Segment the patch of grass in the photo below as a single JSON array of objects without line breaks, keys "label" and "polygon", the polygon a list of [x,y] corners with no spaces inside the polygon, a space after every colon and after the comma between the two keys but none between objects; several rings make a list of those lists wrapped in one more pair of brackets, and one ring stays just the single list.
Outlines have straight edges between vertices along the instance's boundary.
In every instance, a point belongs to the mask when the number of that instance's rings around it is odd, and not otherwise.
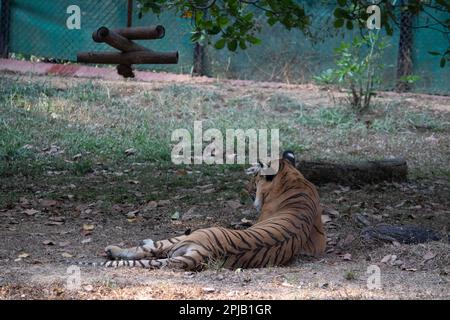
[{"label": "patch of grass", "polygon": [[426,113],[409,112],[405,114],[405,121],[410,127],[418,129],[423,129],[433,131],[438,131],[436,132],[448,130],[450,129],[450,121],[446,121],[441,119],[437,119],[436,116]]},{"label": "patch of grass", "polygon": [[344,129],[348,129],[353,128],[361,125],[356,118],[356,114],[346,108],[341,107],[331,108],[320,107],[318,110],[312,112],[311,110],[306,111],[302,110],[297,113],[297,120],[300,124],[312,127],[327,127]]},{"label": "patch of grass", "polygon": [[290,112],[303,109],[304,108],[303,104],[298,101],[299,100],[294,99],[283,93],[275,93],[271,95],[271,96],[267,101],[267,103],[268,107],[277,111],[284,112]]},{"label": "patch of grass", "polygon": [[225,263],[226,262],[224,258],[219,258],[215,259],[208,259],[207,263],[204,266],[204,268],[208,270],[219,271],[223,271],[224,269],[224,267],[223,267]]},{"label": "patch of grass", "polygon": [[371,126],[372,129],[379,132],[390,133],[394,133],[406,130],[424,130],[436,132],[442,132],[450,130],[450,122],[438,118],[430,113],[420,112],[408,112],[402,111],[399,113],[394,113],[386,112],[383,117],[375,118]]},{"label": "patch of grass", "polygon": [[[239,93],[232,96],[218,87],[179,84],[146,89],[131,86],[121,87],[106,82],[80,81],[72,85],[56,84],[39,77],[0,76],[0,177],[48,177],[48,172],[55,172],[62,177],[51,177],[55,185],[66,181],[86,178],[82,183],[91,183],[92,177],[105,170],[109,174],[132,167],[134,163],[143,163],[143,168],[132,173],[149,181],[138,186],[147,199],[159,199],[159,195],[150,194],[157,188],[167,195],[169,187],[175,190],[195,187],[199,178],[221,185],[224,178],[234,174],[240,175],[247,165],[215,165],[185,166],[199,174],[178,177],[173,174],[164,174],[158,178],[154,176],[155,170],[162,172],[184,168],[171,163],[172,136],[173,130],[183,128],[189,130],[193,139],[193,125],[195,120],[203,120],[203,132],[209,128],[216,128],[222,132],[226,147],[226,129],[266,129],[268,133],[268,144],[270,148],[270,129],[279,129],[280,134],[281,150],[290,149],[296,153],[299,159],[306,158],[336,159],[341,161],[382,157],[384,151],[369,141],[380,133],[392,134],[403,130],[415,132],[415,127],[425,127],[432,132],[447,132],[449,117],[425,113],[421,114],[408,111],[399,104],[391,104],[372,110],[375,119],[369,129],[353,112],[344,107],[306,106],[301,100],[286,93],[261,91]],[[94,199],[98,196],[111,201],[140,201],[129,190],[130,186],[117,178],[111,189],[103,182],[90,188],[86,185],[86,192],[80,190],[83,199]],[[222,198],[230,199],[239,195],[238,187],[224,186],[218,189]],[[54,144],[59,152],[51,153],[44,151]],[[125,149],[134,148],[137,152],[130,156],[125,155]],[[438,166],[434,172],[439,175],[448,168]],[[217,193],[200,197],[217,199]],[[362,144],[359,152],[353,149],[355,144]],[[81,154],[81,159],[73,160],[76,154]],[[365,152],[369,146],[377,151]],[[191,202],[200,201],[194,195]],[[123,191],[126,195],[116,196]]]},{"label": "patch of grass", "polygon": [[344,279],[350,281],[355,280],[357,279],[357,275],[356,274],[353,270],[348,270],[350,271],[346,271],[344,275]]}]

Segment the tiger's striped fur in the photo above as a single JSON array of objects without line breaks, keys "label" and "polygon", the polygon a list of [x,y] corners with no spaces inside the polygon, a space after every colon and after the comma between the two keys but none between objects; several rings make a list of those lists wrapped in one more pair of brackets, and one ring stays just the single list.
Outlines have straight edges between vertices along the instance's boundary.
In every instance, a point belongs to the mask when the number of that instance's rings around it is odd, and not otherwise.
[{"label": "tiger's striped fur", "polygon": [[[233,230],[220,227],[215,227],[197,230],[188,235],[181,236],[160,241],[145,240],[142,245],[132,248],[124,249],[114,246],[108,246],[105,250],[109,257],[116,260],[105,262],[99,265],[110,267],[127,266],[139,266],[147,268],[158,268],[167,267],[191,270],[199,269],[211,260],[223,261],[223,268],[252,268],[281,265],[285,264],[298,254],[319,255],[325,250],[326,240],[322,225],[321,218],[322,209],[320,205],[318,193],[313,184],[306,180],[300,172],[294,167],[295,161],[291,152],[285,152],[282,159],[272,162],[267,166],[260,165],[250,168],[247,172],[254,175],[250,189],[256,189],[255,206],[260,213],[257,223],[245,230]],[[271,175],[262,175],[263,169],[277,164],[278,171]]]}]

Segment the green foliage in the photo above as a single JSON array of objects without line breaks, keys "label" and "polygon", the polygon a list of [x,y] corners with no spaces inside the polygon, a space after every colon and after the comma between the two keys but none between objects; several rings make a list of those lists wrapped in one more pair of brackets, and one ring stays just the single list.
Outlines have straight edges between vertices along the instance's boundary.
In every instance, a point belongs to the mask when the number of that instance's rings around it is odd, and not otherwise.
[{"label": "green foliage", "polygon": [[368,35],[354,38],[352,42],[342,42],[340,46],[335,49],[337,57],[335,62],[336,66],[334,69],[328,69],[320,75],[315,77],[315,80],[322,84],[332,84],[340,86],[344,88],[348,91],[350,104],[357,112],[361,112],[365,111],[369,108],[371,99],[375,95],[374,88],[380,81],[380,72],[384,66],[381,60],[384,50],[387,46],[387,42],[379,37],[378,33],[369,33]]},{"label": "green foliage", "polygon": [[[211,43],[211,38],[215,38],[214,47],[221,50],[226,47],[231,51],[235,51],[239,48],[244,50],[250,45],[262,42],[256,36],[260,29],[261,21],[257,20],[254,13],[259,10],[264,12],[267,24],[271,26],[279,23],[289,30],[296,28],[308,34],[312,16],[315,12],[307,13],[301,1],[291,0],[176,0],[169,1],[161,0],[138,0],[141,15],[150,12],[158,14],[164,11],[175,11],[179,16],[192,19],[193,23],[192,41]],[[375,3],[380,9],[381,26],[389,36],[393,34],[394,26],[398,26],[399,22],[398,12],[409,12],[414,17],[423,12],[430,18],[425,25],[415,26],[417,28],[427,28],[448,37],[450,25],[450,19],[437,17],[436,13],[442,12],[450,14],[450,0],[436,0],[432,1],[414,0],[404,1],[380,0]],[[337,0],[333,12],[334,20],[333,24],[336,29],[344,28],[350,30],[357,28],[361,30],[367,30],[367,21],[371,14],[367,9],[371,2],[363,0]],[[450,57],[450,45],[444,53],[433,52],[440,57],[440,64],[443,68]]]},{"label": "green foliage", "polygon": [[305,31],[310,22],[302,5],[293,0],[271,0],[251,1],[229,0],[225,1],[207,0],[181,0],[175,1],[153,0],[139,0],[140,6],[140,15],[150,11],[156,14],[160,14],[163,10],[173,10],[179,15],[185,18],[191,18],[193,22],[194,26],[192,33],[191,40],[194,41],[211,43],[211,38],[219,34],[219,37],[214,44],[215,49],[222,49],[226,47],[231,51],[236,51],[238,47],[242,49],[246,49],[250,45],[260,44],[261,40],[255,36],[260,30],[260,26],[252,10],[255,6],[265,12],[266,22],[270,25],[280,23],[288,29],[297,28]]}]

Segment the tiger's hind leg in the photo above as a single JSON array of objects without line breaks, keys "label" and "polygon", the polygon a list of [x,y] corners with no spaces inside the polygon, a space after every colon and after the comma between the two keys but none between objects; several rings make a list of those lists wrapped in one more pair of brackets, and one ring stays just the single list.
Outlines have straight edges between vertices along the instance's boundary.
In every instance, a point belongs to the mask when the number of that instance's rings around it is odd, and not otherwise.
[{"label": "tiger's hind leg", "polygon": [[127,248],[122,248],[115,246],[110,245],[105,248],[105,252],[108,258],[114,260],[133,260],[150,259],[165,258],[174,245],[185,239],[186,235],[176,237],[158,241],[154,241],[150,239],[143,240],[141,245],[135,247]]}]

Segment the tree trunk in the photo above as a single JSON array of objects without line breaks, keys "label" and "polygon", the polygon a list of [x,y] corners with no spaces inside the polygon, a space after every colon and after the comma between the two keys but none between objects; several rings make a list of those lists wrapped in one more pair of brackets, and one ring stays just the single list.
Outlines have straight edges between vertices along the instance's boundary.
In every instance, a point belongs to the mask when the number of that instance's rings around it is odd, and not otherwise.
[{"label": "tree trunk", "polygon": [[339,163],[315,161],[300,161],[297,165],[297,167],[305,177],[314,184],[337,183],[343,185],[357,185],[375,183],[386,181],[397,182],[406,181],[407,177],[407,164],[405,160],[401,159],[394,159],[392,160],[371,161],[348,163]]}]

